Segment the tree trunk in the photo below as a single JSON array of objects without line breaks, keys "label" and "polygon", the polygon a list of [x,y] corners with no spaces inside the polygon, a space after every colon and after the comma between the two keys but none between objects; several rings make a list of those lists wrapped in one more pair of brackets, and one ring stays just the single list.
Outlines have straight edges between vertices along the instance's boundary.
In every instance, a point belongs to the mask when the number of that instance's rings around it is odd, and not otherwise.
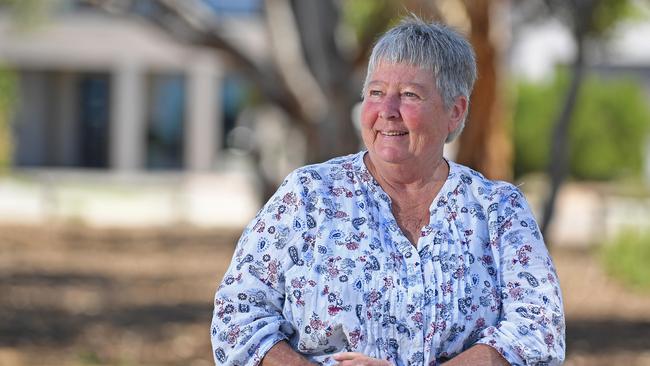
[{"label": "tree trunk", "polygon": [[491,28],[490,19],[490,5],[495,2],[487,0],[478,0],[472,1],[466,0],[465,4],[471,23],[470,41],[475,49],[477,59],[478,77],[471,99],[469,115],[465,129],[459,138],[460,143],[456,160],[460,163],[471,167],[481,172],[490,179],[510,180],[512,176],[512,143],[505,125],[505,111],[503,105],[502,91],[500,85],[500,53],[501,47],[497,43],[501,39],[493,36],[494,32]]},{"label": "tree trunk", "polygon": [[575,60],[571,68],[571,79],[563,107],[554,127],[552,138],[552,148],[547,172],[550,180],[549,192],[545,202],[541,228],[542,234],[546,235],[555,212],[555,208],[558,192],[569,171],[569,128],[584,77],[585,70],[585,45],[587,34],[594,29],[594,19],[595,11],[601,0],[572,0],[567,2],[573,22],[573,36],[576,41],[577,52]]},{"label": "tree trunk", "polygon": [[542,234],[547,235],[549,225],[555,212],[555,205],[559,188],[568,175],[569,167],[569,128],[584,76],[584,36],[579,34],[576,38],[577,42],[577,55],[571,69],[571,80],[564,103],[563,107],[554,127],[552,138],[552,148],[547,172],[550,179],[550,183],[549,192],[545,202],[541,226]]},{"label": "tree trunk", "polygon": [[352,122],[351,110],[359,97],[360,86],[355,83],[353,66],[350,57],[345,56],[336,42],[336,33],[341,21],[340,6],[333,1],[311,0],[295,0],[292,2],[302,46],[305,51],[305,56],[311,72],[323,91],[327,101],[327,110],[314,128],[318,131],[321,145],[317,159],[309,162],[319,162],[336,156],[354,152],[358,149],[359,142],[356,136]]}]

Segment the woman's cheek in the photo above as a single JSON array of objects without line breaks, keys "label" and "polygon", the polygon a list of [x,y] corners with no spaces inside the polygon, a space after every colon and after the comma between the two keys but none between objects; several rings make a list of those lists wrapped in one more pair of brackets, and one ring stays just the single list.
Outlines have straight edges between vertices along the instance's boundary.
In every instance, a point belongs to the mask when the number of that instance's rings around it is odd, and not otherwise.
[{"label": "woman's cheek", "polygon": [[372,128],[376,120],[378,115],[377,108],[373,105],[365,101],[362,107],[361,119],[361,123],[362,127],[368,128]]}]

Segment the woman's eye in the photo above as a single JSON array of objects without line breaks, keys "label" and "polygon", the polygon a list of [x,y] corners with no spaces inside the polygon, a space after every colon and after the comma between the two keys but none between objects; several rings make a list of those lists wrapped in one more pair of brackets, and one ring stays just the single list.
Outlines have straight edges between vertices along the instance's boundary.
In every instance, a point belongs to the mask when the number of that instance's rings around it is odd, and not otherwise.
[{"label": "woman's eye", "polygon": [[377,90],[370,90],[369,93],[370,96],[380,96],[382,94],[381,91]]},{"label": "woman's eye", "polygon": [[418,95],[412,92],[405,92],[404,91],[403,96],[410,98],[417,98],[418,96]]}]

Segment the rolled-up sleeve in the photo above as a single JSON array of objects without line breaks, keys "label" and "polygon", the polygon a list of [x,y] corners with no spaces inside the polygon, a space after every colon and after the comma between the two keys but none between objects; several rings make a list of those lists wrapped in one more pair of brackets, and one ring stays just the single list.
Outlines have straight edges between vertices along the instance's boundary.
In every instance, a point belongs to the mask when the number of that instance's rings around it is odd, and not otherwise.
[{"label": "rolled-up sleeve", "polygon": [[522,194],[514,186],[501,191],[498,204],[490,209],[490,244],[499,265],[498,272],[502,305],[501,318],[497,325],[484,329],[478,342],[493,347],[513,365],[558,365],[563,362],[565,354],[565,325],[562,298],[556,271],[530,209]]},{"label": "rolled-up sleeve", "polygon": [[294,332],[292,326],[282,315],[284,300],[284,274],[299,258],[295,242],[301,230],[294,223],[299,219],[302,208],[302,200],[299,193],[296,193],[297,182],[294,173],[286,179],[278,190],[247,227],[239,240],[229,268],[216,292],[211,327],[211,339],[215,363],[219,365],[257,365],[271,347],[278,342],[289,338]]}]

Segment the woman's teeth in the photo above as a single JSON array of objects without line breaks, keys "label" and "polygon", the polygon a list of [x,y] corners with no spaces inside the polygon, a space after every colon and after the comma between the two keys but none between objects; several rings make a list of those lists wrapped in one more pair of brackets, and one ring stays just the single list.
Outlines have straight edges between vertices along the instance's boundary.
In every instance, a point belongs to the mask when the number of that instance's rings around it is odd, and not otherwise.
[{"label": "woman's teeth", "polygon": [[381,132],[382,135],[387,136],[400,136],[408,134],[406,133],[408,132],[392,131],[387,131],[385,132]]}]

